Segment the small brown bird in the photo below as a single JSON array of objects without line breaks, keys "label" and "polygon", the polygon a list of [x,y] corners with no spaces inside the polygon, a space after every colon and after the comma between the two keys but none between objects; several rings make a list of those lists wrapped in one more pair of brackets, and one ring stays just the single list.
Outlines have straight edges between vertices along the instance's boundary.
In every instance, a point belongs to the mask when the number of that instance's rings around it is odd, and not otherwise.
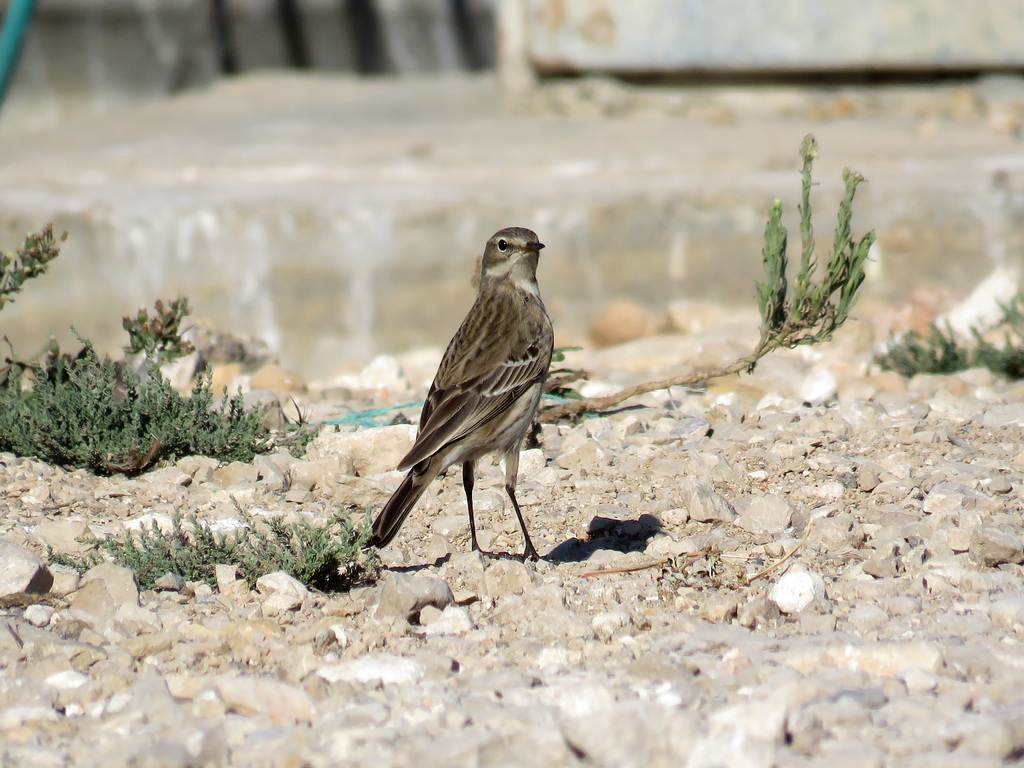
[{"label": "small brown bird", "polygon": [[372,546],[385,546],[391,541],[431,481],[453,464],[462,463],[473,550],[478,550],[472,496],[475,462],[489,452],[499,452],[505,460],[505,487],[526,538],[523,559],[538,558],[515,495],[520,447],[532,423],[543,391],[553,351],[553,329],[539,292],[536,274],[541,244],[533,231],[515,226],[499,231],[488,240],[483,253],[477,299],[447,348],[423,406],[415,444],[397,468],[410,470],[373,523]]}]

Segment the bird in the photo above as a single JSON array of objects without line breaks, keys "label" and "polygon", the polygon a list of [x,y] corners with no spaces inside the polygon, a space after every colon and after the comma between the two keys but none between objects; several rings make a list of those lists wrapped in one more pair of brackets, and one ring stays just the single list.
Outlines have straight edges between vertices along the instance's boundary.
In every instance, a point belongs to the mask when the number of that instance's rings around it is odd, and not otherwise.
[{"label": "bird", "polygon": [[430,483],[454,464],[461,464],[469,518],[472,550],[482,551],[477,540],[472,497],[476,462],[487,453],[498,453],[505,461],[505,488],[519,521],[525,541],[522,561],[538,558],[515,494],[521,445],[533,422],[549,371],[553,350],[553,326],[542,301],[536,275],[540,251],[544,246],[533,231],[519,226],[499,230],[487,241],[481,260],[477,293],[473,306],[446,348],[422,408],[415,443],[396,468],[409,471],[373,522],[370,546],[382,547],[390,543]]}]

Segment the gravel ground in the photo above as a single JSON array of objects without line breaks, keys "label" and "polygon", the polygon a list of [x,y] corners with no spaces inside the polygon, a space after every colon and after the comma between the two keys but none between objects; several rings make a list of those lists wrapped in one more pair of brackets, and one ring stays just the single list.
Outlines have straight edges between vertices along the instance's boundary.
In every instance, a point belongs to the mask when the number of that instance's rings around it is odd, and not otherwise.
[{"label": "gravel ground", "polygon": [[[0,593],[52,586],[46,595],[8,599],[0,618],[0,761],[5,766],[123,765],[381,766],[802,766],[990,766],[1024,764],[1024,531],[1021,520],[1024,455],[1024,386],[1001,382],[983,370],[906,380],[867,366],[876,341],[869,325],[857,322],[826,347],[774,354],[752,375],[713,382],[706,391],[655,392],[610,415],[543,428],[521,461],[519,497],[542,558],[537,564],[469,552],[465,504],[457,471],[434,485],[388,550],[380,583],[341,594],[316,594],[278,573],[252,590],[220,568],[217,587],[164,580],[160,589],[139,591],[131,571],[104,564],[81,576],[45,561],[48,551],[76,552],[82,533],[119,537],[150,520],[166,526],[175,511],[193,512],[219,530],[238,523],[238,511],[324,519],[338,505],[380,505],[401,478],[392,468],[413,439],[411,425],[324,430],[301,460],[280,453],[229,466],[193,456],[135,479],[99,478],[0,453]],[[589,368],[591,393],[673,370],[680,362],[730,360],[751,329],[742,318],[695,334],[650,336],[604,350],[573,353],[568,363]],[[523,544],[496,466],[482,467],[476,493],[481,545],[495,553],[519,553]],[[430,351],[378,363],[360,379],[382,405],[421,397],[438,354]],[[338,412],[335,386],[299,398],[319,417]]]}]

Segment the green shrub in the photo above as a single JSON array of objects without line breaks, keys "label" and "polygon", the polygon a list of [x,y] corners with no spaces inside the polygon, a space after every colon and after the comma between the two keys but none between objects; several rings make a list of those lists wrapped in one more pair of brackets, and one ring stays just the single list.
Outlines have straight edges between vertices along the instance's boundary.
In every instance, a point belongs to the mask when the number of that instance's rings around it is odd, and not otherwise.
[{"label": "green shrub", "polygon": [[161,375],[155,364],[148,368],[145,381],[128,367],[119,366],[109,359],[100,360],[90,343],[83,340],[85,347],[75,359],[52,354],[47,364],[30,367],[35,379],[30,390],[22,387],[26,366],[12,366],[6,381],[0,385],[0,450],[37,458],[66,467],[82,467],[99,474],[138,474],[159,461],[197,454],[228,461],[249,461],[262,449],[264,430],[259,412],[244,412],[240,394],[227,399],[219,412],[213,408],[214,397],[208,377],[198,380],[188,398],[179,394]]},{"label": "green shrub", "polygon": [[[261,576],[281,569],[309,587],[325,591],[338,591],[373,578],[378,567],[375,553],[363,550],[369,534],[356,528],[344,512],[337,510],[327,524],[318,526],[305,522],[288,524],[281,515],[258,519],[242,514],[245,526],[230,534],[218,534],[191,515],[184,524],[180,515],[174,517],[170,532],[161,532],[155,524],[134,534],[128,533],[124,541],[113,539],[93,540],[100,552],[106,553],[115,563],[134,570],[143,589],[151,589],[162,575],[174,573],[191,582],[216,583],[214,565],[237,565],[240,577],[252,587]],[[65,555],[57,556],[51,551],[49,560],[83,570],[99,563],[102,557],[96,552],[79,557]]]},{"label": "green shrub", "polygon": [[1005,329],[1002,345],[998,345],[986,340],[978,328],[972,329],[972,342],[963,344],[957,340],[948,324],[944,330],[932,322],[927,336],[913,330],[898,338],[890,338],[887,351],[877,356],[876,361],[883,369],[892,370],[908,378],[918,373],[937,374],[948,374],[974,367],[986,368],[1005,378],[1015,380],[1024,379],[1024,307],[1024,294],[1018,294],[1008,305],[1001,305],[1003,315],[992,330]]}]

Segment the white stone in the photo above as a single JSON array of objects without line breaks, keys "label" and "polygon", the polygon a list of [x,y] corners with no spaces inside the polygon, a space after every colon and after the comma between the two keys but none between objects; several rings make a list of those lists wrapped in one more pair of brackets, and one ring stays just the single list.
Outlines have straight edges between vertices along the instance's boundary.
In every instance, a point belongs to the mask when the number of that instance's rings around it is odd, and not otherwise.
[{"label": "white stone", "polygon": [[821,601],[825,599],[825,588],[822,577],[801,564],[793,565],[783,574],[772,588],[769,594],[769,598],[779,609],[782,613],[789,614],[799,613],[809,607],[816,601]]},{"label": "white stone", "polygon": [[366,683],[379,682],[385,685],[400,685],[418,682],[424,675],[424,668],[415,661],[391,654],[377,653],[367,655],[342,663],[322,666],[317,669],[315,674],[330,683],[341,681],[353,683]]},{"label": "white stone", "polygon": [[393,471],[411,448],[416,437],[416,427],[411,425],[397,425],[385,427],[378,427],[351,432],[324,432],[307,446],[306,456],[311,462],[326,459],[337,464],[337,472],[363,477]]},{"label": "white stone", "polygon": [[451,605],[443,610],[440,617],[426,625],[425,632],[427,636],[458,635],[463,635],[470,631],[474,625],[467,608],[463,606]]},{"label": "white stone", "polygon": [[273,614],[299,609],[309,593],[308,589],[299,581],[283,571],[277,571],[257,578],[256,586],[261,595],[260,599],[264,611]]},{"label": "white stone", "polygon": [[9,542],[0,540],[0,597],[24,592],[29,593],[43,594],[49,591],[53,583],[53,578],[45,562],[35,553]]},{"label": "white stone", "polygon": [[798,397],[803,401],[812,405],[819,405],[835,397],[838,387],[838,379],[832,371],[822,368],[810,372],[801,383],[798,390]]}]

